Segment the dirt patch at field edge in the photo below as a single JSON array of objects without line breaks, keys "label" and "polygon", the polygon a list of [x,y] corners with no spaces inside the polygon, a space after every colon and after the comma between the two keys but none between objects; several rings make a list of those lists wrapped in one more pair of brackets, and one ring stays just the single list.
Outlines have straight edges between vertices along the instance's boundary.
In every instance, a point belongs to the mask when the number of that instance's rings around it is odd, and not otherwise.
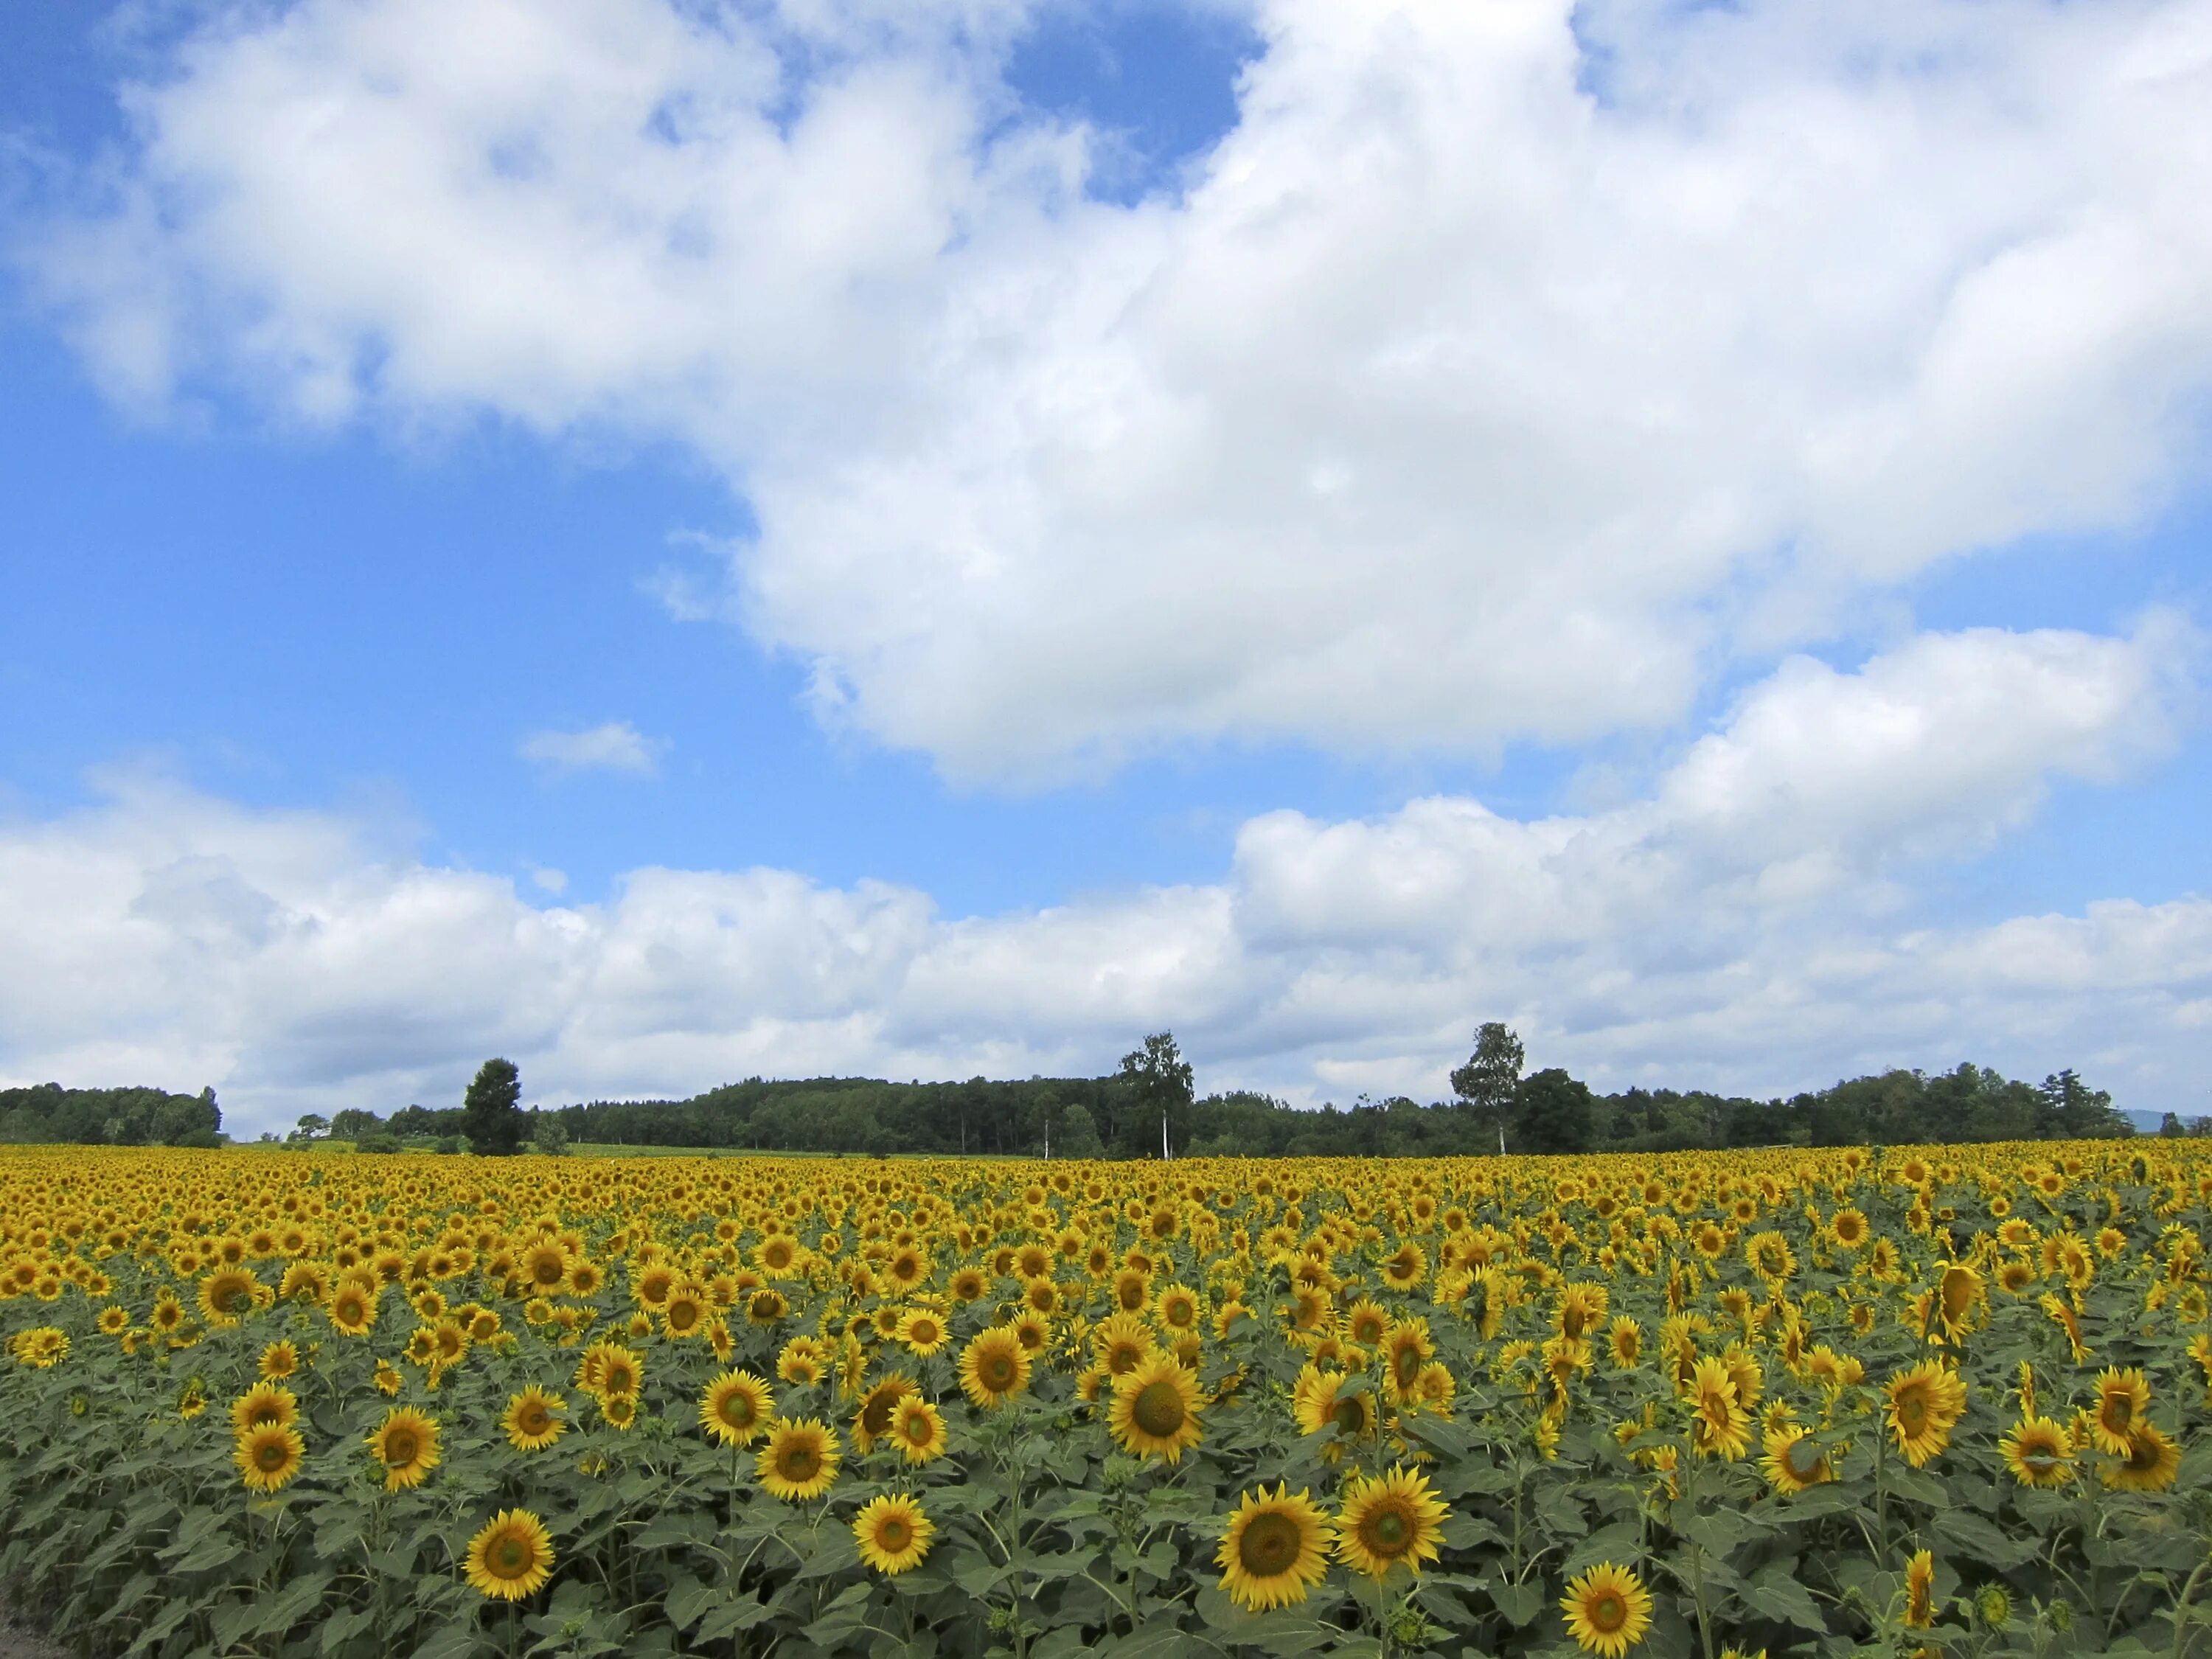
[{"label": "dirt patch at field edge", "polygon": [[27,1630],[18,1622],[13,1608],[0,1601],[0,1659],[69,1659],[67,1650]]}]

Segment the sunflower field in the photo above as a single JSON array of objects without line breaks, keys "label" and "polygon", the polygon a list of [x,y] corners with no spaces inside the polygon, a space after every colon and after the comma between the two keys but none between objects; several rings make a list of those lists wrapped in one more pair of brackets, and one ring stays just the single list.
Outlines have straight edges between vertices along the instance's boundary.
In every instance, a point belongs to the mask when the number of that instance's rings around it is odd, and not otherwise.
[{"label": "sunflower field", "polygon": [[770,1655],[2212,1655],[2212,1346],[2204,1243],[2212,1155],[2186,1140],[1453,1161],[1082,1163],[388,1158],[258,1152],[0,1151],[0,1578],[15,1603],[88,1656]]}]

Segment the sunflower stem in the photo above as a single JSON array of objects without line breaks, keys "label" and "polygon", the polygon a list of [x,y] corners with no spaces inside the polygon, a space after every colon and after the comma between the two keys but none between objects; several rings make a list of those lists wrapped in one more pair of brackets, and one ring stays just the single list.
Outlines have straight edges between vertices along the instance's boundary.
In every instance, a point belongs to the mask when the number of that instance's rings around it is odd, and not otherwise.
[{"label": "sunflower stem", "polygon": [[2191,1611],[2191,1603],[2200,1580],[2212,1564],[2212,1560],[2198,1565],[2185,1582],[2176,1600],[2172,1616],[2173,1629],[2172,1659],[2182,1659],[2190,1644],[2188,1625]]}]

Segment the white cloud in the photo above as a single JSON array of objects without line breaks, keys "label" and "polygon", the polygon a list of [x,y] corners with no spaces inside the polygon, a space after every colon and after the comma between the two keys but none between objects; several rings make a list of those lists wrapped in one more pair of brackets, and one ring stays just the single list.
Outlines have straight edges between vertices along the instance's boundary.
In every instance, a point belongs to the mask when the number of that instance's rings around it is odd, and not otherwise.
[{"label": "white cloud", "polygon": [[1722,661],[1830,635],[1862,596],[1944,558],[2023,535],[2130,523],[2198,473],[2191,422],[2212,378],[2212,0],[1935,0],[1831,7],[1260,0],[1237,127],[1172,191],[1122,207],[1083,198],[1089,136],[1017,106],[999,74],[1023,7],[799,3],[708,13],[651,0],[550,9],[509,0],[310,0],[223,18],[128,97],[138,138],[101,212],[46,227],[27,256],[96,369],[124,397],[159,398],[175,384],[241,386],[300,419],[437,420],[487,408],[547,433],[605,424],[686,441],[728,471],[762,527],[733,562],[737,609],[761,641],[811,659],[822,713],[969,776],[1035,780],[1153,744],[1224,735],[1365,750],[1669,727]]},{"label": "white cloud", "polygon": [[518,748],[524,759],[558,772],[602,770],[649,776],[657,770],[659,757],[667,746],[665,740],[647,738],[627,721],[613,721],[573,732],[543,730],[528,735]]},{"label": "white cloud", "polygon": [[105,778],[105,804],[65,817],[0,821],[0,1079],[216,1085],[241,1127],[288,1123],[304,1109],[453,1098],[486,1053],[515,1057],[536,1099],[688,1091],[750,1073],[954,1077],[1104,1070],[1145,1031],[1171,1025],[1200,1064],[1201,1086],[1261,1085],[1305,1102],[1365,1091],[1439,1096],[1477,1018],[1513,1020],[1540,1063],[1563,1063],[1605,1086],[1668,1082],[1768,1093],[1898,1062],[1944,1066],[1967,1057],[2034,1078],[2070,1063],[2135,1107],[2197,1110],[2212,1039],[2212,896],[2099,901],[2075,915],[2021,915],[1985,926],[1925,927],[1899,900],[1923,860],[1973,849],[2021,822],[2055,779],[2112,780],[2172,738],[2197,679],[2195,637],[2156,617],[2128,638],[1978,631],[1916,639],[1847,674],[1796,661],[1753,689],[1641,797],[1603,811],[1521,822],[1462,798],[1420,799],[1375,820],[1328,823],[1281,811],[1247,822],[1222,879],[994,916],[945,917],[925,892],[877,881],[831,889],[790,870],[632,871],[606,902],[536,908],[507,879],[392,855],[360,825],[325,813],[253,811],[138,775]]},{"label": "white cloud", "polygon": [[[968,776],[1034,780],[1183,738],[1296,738],[1355,751],[1670,726],[1718,663],[1832,633],[1863,592],[2014,535],[2128,525],[2198,472],[2185,435],[2212,379],[2212,0],[1701,7],[1645,3],[1261,0],[1236,127],[1175,191],[1114,207],[1079,193],[1091,137],[1018,106],[999,76],[1024,8],[802,3],[709,13],[647,0],[553,9],[513,0],[307,0],[222,19],[127,97],[138,140],[100,212],[46,226],[27,257],[106,383],[137,399],[185,383],[241,385],[301,418],[426,420],[489,409],[546,432],[603,424],[678,436],[728,471],[762,527],[732,561],[733,607],[763,642],[811,659],[820,712]],[[676,596],[692,616],[728,609],[688,580]]]}]

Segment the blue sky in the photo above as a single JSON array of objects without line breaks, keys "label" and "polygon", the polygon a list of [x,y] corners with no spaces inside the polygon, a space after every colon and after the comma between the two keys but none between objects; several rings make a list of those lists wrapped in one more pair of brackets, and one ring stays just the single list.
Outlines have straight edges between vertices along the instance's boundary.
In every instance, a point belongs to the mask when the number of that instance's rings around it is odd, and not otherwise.
[{"label": "blue sky", "polygon": [[[2144,132],[2194,131],[2190,100],[2115,110],[2086,67],[2192,6],[2141,6],[2094,27],[2039,5],[1815,31],[1754,6],[1735,22],[1531,5],[1492,38],[1419,5],[1356,26],[1316,5],[750,9],[714,20],[638,0],[619,48],[545,27],[528,54],[495,0],[441,13],[470,84],[409,53],[405,3],[15,9],[0,21],[0,493],[8,647],[0,665],[0,872],[18,993],[0,997],[0,1078],[219,1086],[243,1122],[441,1095],[501,1048],[550,1096],[686,1090],[749,1073],[1089,1070],[1172,1024],[1212,1086],[1258,1085],[1298,1101],[1437,1089],[1477,1019],[1512,1017],[1537,1054],[1594,1078],[1781,1091],[1883,1063],[2081,1068],[2136,1106],[2211,1110],[2212,957],[2201,833],[2212,784],[2202,706],[2211,221],[2179,221]],[[1870,90],[1806,132],[1759,94],[1778,73],[1847,90],[1907,26],[1944,38],[1960,67],[1912,85],[1913,138]],[[1842,147],[1869,185],[1809,216],[1784,159]],[[635,137],[654,78],[661,110],[724,112],[674,143]],[[2021,180],[2088,132],[2107,162],[2057,187]],[[1697,179],[1736,167],[1742,219],[1716,227]],[[2084,208],[2157,236],[2080,246]],[[348,111],[291,157],[291,118],[337,100]],[[591,732],[623,766],[546,761]],[[1608,96],[1590,105],[1574,54],[1601,48]],[[2033,87],[2027,118],[1985,115],[2005,87]]]}]

